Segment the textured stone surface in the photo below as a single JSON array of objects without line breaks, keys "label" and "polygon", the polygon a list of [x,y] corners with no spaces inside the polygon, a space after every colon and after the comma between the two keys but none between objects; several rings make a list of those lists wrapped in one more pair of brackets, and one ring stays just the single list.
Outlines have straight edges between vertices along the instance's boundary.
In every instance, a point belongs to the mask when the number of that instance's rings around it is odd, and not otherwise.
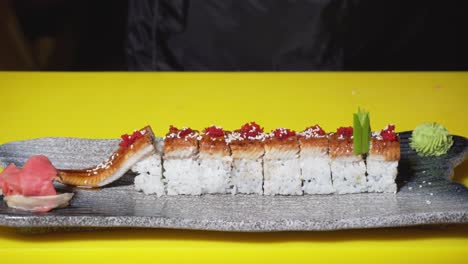
[{"label": "textured stone surface", "polygon": [[[401,133],[402,141],[402,153],[397,180],[399,187],[398,194],[363,193],[359,194],[335,195],[276,196],[272,197],[252,195],[220,195],[157,197],[144,195],[133,190],[133,175],[129,174],[109,186],[99,190],[73,189],[76,194],[69,207],[42,214],[33,214],[8,208],[4,202],[0,200],[0,225],[29,228],[44,227],[52,229],[56,228],[133,227],[190,229],[232,231],[331,230],[357,228],[369,228],[431,224],[468,223],[468,190],[464,186],[449,180],[453,172],[453,167],[463,161],[468,152],[468,139],[461,137],[454,137],[455,143],[448,154],[441,157],[431,158],[423,158],[416,155],[408,146],[409,133]],[[21,166],[30,155],[43,154],[48,156],[57,168],[80,168],[94,165],[105,159],[114,149],[118,140],[98,140],[63,138],[44,138],[35,140],[12,142],[0,146],[0,165],[3,167],[11,162]],[[56,186],[66,190],[66,186]]]}]

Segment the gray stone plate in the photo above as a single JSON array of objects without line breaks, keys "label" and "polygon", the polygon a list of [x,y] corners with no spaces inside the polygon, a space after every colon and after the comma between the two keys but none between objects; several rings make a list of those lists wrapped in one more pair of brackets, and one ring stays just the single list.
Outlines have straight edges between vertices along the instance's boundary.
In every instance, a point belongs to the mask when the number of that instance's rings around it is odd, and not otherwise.
[{"label": "gray stone plate", "polygon": [[[124,227],[147,228],[166,228],[253,232],[297,230],[327,230],[388,227],[434,224],[468,223],[468,190],[463,185],[450,181],[454,167],[464,160],[468,152],[468,140],[463,137],[454,136],[455,143],[447,155],[434,158],[423,158],[416,155],[408,146],[409,131],[401,134],[401,158],[397,180],[400,190],[395,194],[368,193],[343,195],[317,195],[268,197],[252,195],[218,195],[157,197],[144,195],[133,190],[133,175],[128,174],[110,186],[97,190],[73,189],[76,194],[68,208],[58,209],[48,213],[34,214],[8,208],[4,202],[0,200],[0,225],[25,228],[105,228]],[[101,140],[66,138],[43,138],[32,140],[13,142],[0,146],[0,165],[3,167],[12,162],[21,166],[29,156],[37,154],[46,154],[57,168],[81,168],[97,164],[106,158],[115,148],[117,140]],[[62,190],[68,187],[56,186]]]}]

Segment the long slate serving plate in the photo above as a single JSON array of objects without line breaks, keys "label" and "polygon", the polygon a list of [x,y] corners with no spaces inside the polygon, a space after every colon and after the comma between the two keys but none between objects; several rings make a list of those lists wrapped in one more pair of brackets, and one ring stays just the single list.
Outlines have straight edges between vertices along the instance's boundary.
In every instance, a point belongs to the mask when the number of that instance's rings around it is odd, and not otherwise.
[{"label": "long slate serving plate", "polygon": [[[217,195],[161,197],[147,196],[132,189],[133,176],[129,173],[120,180],[107,187],[97,190],[72,189],[76,194],[68,208],[58,209],[48,213],[34,214],[8,208],[4,202],[0,200],[0,225],[27,228],[45,227],[50,228],[136,227],[141,228],[166,228],[255,232],[297,230],[327,230],[388,227],[434,224],[468,223],[468,189],[460,184],[450,181],[455,166],[464,160],[468,152],[468,141],[465,137],[454,136],[455,142],[448,154],[440,157],[430,158],[419,157],[408,147],[410,132],[401,133],[401,158],[397,180],[399,191],[395,194],[370,193],[338,195],[277,196],[273,197],[252,195]],[[100,163],[115,149],[118,140],[101,140],[66,138],[42,138],[33,140],[11,142],[0,146],[0,164],[3,168],[11,162],[21,166],[30,155],[46,154],[57,168],[82,168]],[[62,185],[57,188],[68,188]]]}]

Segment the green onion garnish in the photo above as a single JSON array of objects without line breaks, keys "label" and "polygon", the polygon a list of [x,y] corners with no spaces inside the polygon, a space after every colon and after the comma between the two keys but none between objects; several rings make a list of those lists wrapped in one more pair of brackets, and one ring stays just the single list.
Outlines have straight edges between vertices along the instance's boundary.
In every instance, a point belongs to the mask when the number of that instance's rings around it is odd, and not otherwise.
[{"label": "green onion garnish", "polygon": [[353,130],[354,148],[354,152],[356,155],[368,153],[370,146],[370,140],[371,132],[370,123],[369,112],[366,111],[358,107],[358,112],[353,114],[354,124]]}]

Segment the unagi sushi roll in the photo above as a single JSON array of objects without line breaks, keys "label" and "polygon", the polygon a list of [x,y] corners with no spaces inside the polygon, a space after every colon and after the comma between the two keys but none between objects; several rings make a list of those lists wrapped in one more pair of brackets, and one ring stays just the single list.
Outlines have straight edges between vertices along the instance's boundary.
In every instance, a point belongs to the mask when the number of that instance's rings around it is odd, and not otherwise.
[{"label": "unagi sushi roll", "polygon": [[300,167],[298,158],[300,149],[296,134],[295,132],[284,128],[278,128],[272,132],[264,142],[265,153],[264,158],[264,195],[299,195],[303,194],[301,186],[302,186]]},{"label": "unagi sushi roll", "polygon": [[159,197],[166,194],[165,187],[163,179],[162,170],[162,141],[159,137],[159,139],[155,139],[154,146],[155,144],[155,153],[151,155],[139,162],[134,165],[131,169],[133,172],[138,173],[134,180],[135,189],[138,191],[142,191],[145,194],[153,194]]},{"label": "unagi sushi roll", "polygon": [[263,143],[265,139],[265,135],[262,128],[254,122],[244,124],[240,129],[233,132],[228,135],[228,140],[230,147],[233,160],[232,174],[233,194],[237,193],[252,194],[263,194],[263,162],[262,158],[264,154],[264,147]]},{"label": "unagi sushi roll", "polygon": [[395,180],[397,175],[397,169],[400,156],[400,141],[398,135],[394,133],[395,125],[389,125],[380,132],[373,132],[371,139],[370,150],[367,159],[367,175],[368,192],[396,192],[397,188]]},{"label": "unagi sushi roll", "polygon": [[163,174],[166,182],[167,192],[168,195],[177,195],[181,194],[190,195],[199,195],[203,192],[199,178],[198,151],[198,143],[199,133],[196,131],[189,128],[178,129],[172,126],[171,125],[169,133],[164,137],[164,160],[163,164],[164,170]]},{"label": "unagi sushi roll", "polygon": [[302,132],[298,133],[298,139],[300,147],[300,164],[303,183],[302,188],[305,194],[326,194],[333,193],[334,189],[332,184],[330,164],[330,158],[328,152],[329,145],[328,140],[328,136],[319,125],[315,125],[306,129]]},{"label": "unagi sushi roll", "polygon": [[353,127],[342,127],[337,129],[337,133],[331,134],[329,137],[329,153],[331,160],[331,167],[333,187],[338,194],[355,193],[367,192],[366,167],[362,155],[355,155],[353,149]]},{"label": "unagi sushi roll", "polygon": [[201,189],[201,193],[206,193],[210,194],[215,193],[227,193],[231,191],[231,173],[232,159],[230,155],[230,149],[226,140],[227,136],[221,127],[211,126],[204,130],[204,131],[199,142],[199,180]]}]

